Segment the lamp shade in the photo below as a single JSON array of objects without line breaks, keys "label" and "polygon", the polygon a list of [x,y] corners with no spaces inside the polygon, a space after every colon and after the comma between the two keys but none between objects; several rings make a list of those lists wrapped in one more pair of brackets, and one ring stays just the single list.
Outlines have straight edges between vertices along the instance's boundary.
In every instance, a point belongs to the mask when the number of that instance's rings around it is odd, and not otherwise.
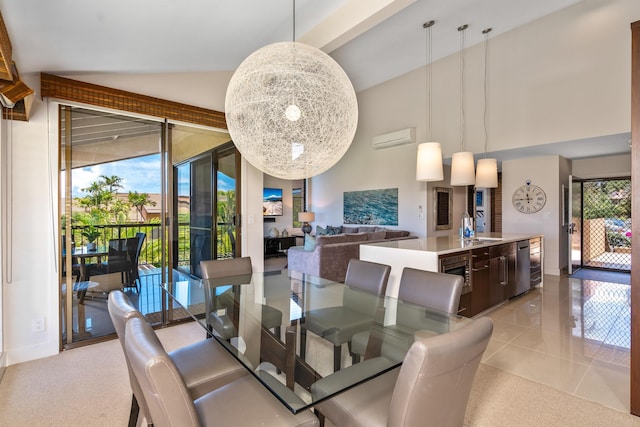
[{"label": "lamp shade", "polygon": [[479,188],[495,188],[498,186],[497,165],[497,159],[491,158],[487,158],[483,159],[479,159],[477,163],[475,186]]},{"label": "lamp shade", "polygon": [[313,222],[315,219],[315,214],[312,212],[299,212],[298,215],[298,221],[301,222]]},{"label": "lamp shade", "polygon": [[475,181],[474,157],[472,152],[458,152],[453,154],[452,158],[451,177],[451,186],[460,186],[473,185]]},{"label": "lamp shade", "polygon": [[440,181],[444,179],[443,172],[441,144],[437,142],[426,142],[418,145],[416,173],[416,181]]},{"label": "lamp shade", "polygon": [[303,179],[320,174],[335,164],[346,152],[353,140],[357,126],[358,112],[356,95],[350,80],[340,66],[327,54],[306,44],[295,42],[281,42],[268,45],[254,52],[241,63],[230,80],[225,99],[225,111],[227,127],[234,143],[244,158],[258,169],[270,175],[283,179]]}]

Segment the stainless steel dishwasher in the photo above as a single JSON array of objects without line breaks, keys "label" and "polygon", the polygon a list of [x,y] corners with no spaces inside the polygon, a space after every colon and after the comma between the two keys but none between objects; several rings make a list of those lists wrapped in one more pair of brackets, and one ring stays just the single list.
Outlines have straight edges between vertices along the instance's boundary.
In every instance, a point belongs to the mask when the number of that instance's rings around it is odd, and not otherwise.
[{"label": "stainless steel dishwasher", "polygon": [[530,279],[530,247],[529,240],[517,241],[516,268],[516,290],[515,295],[519,295],[529,290],[531,286]]}]

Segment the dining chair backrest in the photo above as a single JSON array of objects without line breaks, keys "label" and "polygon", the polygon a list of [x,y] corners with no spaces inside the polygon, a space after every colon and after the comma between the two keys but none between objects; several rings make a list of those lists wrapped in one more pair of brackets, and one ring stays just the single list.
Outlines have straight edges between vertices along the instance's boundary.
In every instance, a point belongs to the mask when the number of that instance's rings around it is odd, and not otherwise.
[{"label": "dining chair backrest", "polygon": [[138,232],[135,237],[137,240],[136,245],[136,249],[130,264],[130,275],[129,280],[131,285],[135,284],[135,282],[139,277],[138,268],[140,255],[142,246],[146,237],[146,233]]},{"label": "dining chair backrest", "polygon": [[387,265],[355,259],[349,261],[345,278],[345,285],[348,285],[343,294],[343,304],[344,306],[366,314],[373,314],[382,301],[378,298],[365,298],[361,292],[351,290],[350,288],[362,290],[372,295],[381,296],[385,295],[391,267]]},{"label": "dining chair backrest", "polygon": [[144,320],[137,318],[133,318],[126,323],[125,334],[125,352],[130,361],[132,369],[140,385],[148,406],[155,427],[174,426],[199,426],[200,422],[192,399],[182,376],[173,361],[164,349],[150,325]]},{"label": "dining chair backrest", "polygon": [[460,297],[464,280],[462,276],[416,269],[405,267],[403,270],[399,286],[398,295],[397,299],[451,314],[456,314],[458,309]]},{"label": "dining chair backrest", "polygon": [[235,258],[219,260],[206,260],[200,261],[201,274],[203,279],[211,279],[223,277],[244,275],[248,274],[252,274],[252,266],[250,257],[238,257],[240,258]]},{"label": "dining chair backrest", "polygon": [[138,239],[136,249],[134,262],[137,267],[137,263],[138,264],[142,246],[144,242],[146,235],[146,233],[141,232],[137,232],[135,237]]},{"label": "dining chair backrest", "polygon": [[108,298],[108,311],[118,338],[120,342],[123,352],[125,352],[125,358],[129,374],[130,384],[134,395],[141,411],[147,419],[147,424],[153,424],[149,412],[144,395],[137,379],[133,371],[129,360],[125,351],[125,330],[127,321],[134,318],[145,320],[142,314],[131,303],[128,297],[121,290],[114,290],[109,293]]},{"label": "dining chair backrest", "polygon": [[131,238],[115,239],[110,239],[108,243],[108,250],[107,267],[108,273],[121,272],[128,272],[135,256],[139,239],[136,237]]},{"label": "dining chair backrest", "polygon": [[451,332],[417,341],[413,343],[402,364],[392,395],[387,421],[387,425],[424,425],[426,419],[430,425],[445,426],[462,426],[470,392],[474,377],[493,330],[493,322],[487,316],[472,321],[467,325]]}]

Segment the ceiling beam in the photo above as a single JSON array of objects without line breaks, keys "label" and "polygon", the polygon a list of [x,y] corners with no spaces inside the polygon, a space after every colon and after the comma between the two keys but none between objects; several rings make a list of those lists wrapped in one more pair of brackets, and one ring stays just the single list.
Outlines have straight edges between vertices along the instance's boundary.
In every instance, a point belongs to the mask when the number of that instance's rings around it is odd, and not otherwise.
[{"label": "ceiling beam", "polygon": [[313,46],[325,52],[329,53],[350,41],[415,2],[417,0],[350,0],[326,19],[299,38],[297,41]]}]

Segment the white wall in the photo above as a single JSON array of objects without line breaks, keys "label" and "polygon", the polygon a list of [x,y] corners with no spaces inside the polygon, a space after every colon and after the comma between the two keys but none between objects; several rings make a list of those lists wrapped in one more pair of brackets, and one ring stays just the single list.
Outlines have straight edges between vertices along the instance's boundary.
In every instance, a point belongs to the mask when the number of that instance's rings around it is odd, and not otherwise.
[{"label": "white wall", "polygon": [[[57,179],[57,174],[51,173],[50,159],[55,159],[58,149],[56,140],[53,147],[49,147],[49,129],[47,123],[47,109],[37,99],[30,123],[20,122],[7,123],[8,130],[1,143],[12,145],[12,157],[7,157],[5,166],[11,176],[12,199],[8,201],[6,192],[2,192],[3,201],[11,211],[12,222],[11,227],[12,242],[8,243],[7,253],[2,254],[6,261],[2,284],[3,288],[4,343],[7,354],[7,364],[12,364],[57,353],[59,348],[58,291],[55,268],[56,256],[54,241],[55,224],[52,219],[58,216],[52,212],[55,194],[52,198],[51,190],[56,191],[57,186],[50,179]],[[45,331],[36,333],[31,332],[31,321],[37,317],[44,317]],[[30,87],[39,88],[39,80],[29,76],[22,76]],[[3,240],[7,239],[9,233],[5,233]]]},{"label": "white wall", "polygon": [[[561,170],[563,176],[567,175],[568,167],[567,160],[559,156],[546,156],[542,157],[521,159],[502,162],[502,187],[503,201],[502,205],[503,219],[503,233],[513,233],[540,234],[544,235],[544,273],[549,274],[559,275],[562,267],[566,267],[567,258],[566,247],[561,243],[561,239],[566,239],[566,233],[562,233],[561,216]],[[526,184],[527,179],[544,190],[546,195],[546,205],[539,211],[532,214],[525,214],[518,211],[512,206],[512,195],[517,188]]]}]

